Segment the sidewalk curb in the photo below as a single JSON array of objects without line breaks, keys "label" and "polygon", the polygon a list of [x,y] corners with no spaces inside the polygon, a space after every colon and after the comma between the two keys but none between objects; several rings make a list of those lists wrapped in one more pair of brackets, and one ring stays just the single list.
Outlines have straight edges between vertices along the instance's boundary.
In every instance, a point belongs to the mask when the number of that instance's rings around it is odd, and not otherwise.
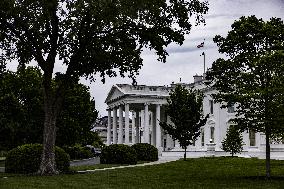
[{"label": "sidewalk curb", "polygon": [[76,172],[82,174],[87,173],[91,173],[101,171],[111,170],[118,169],[129,168],[138,167],[142,167],[152,165],[156,165],[170,162],[175,161],[176,161],[180,158],[175,158],[177,159],[165,160],[159,160],[154,162],[150,162],[142,164],[130,165],[122,166],[112,167],[100,169],[87,170],[83,171],[78,171]]}]

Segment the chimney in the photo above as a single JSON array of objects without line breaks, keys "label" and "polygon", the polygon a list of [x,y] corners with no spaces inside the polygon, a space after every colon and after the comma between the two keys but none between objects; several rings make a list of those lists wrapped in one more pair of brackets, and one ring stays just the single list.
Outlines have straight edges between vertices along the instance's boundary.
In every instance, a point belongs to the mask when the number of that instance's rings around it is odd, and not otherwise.
[{"label": "chimney", "polygon": [[203,80],[203,76],[201,75],[197,75],[197,73],[194,77],[193,75],[194,81],[194,83],[196,83]]}]

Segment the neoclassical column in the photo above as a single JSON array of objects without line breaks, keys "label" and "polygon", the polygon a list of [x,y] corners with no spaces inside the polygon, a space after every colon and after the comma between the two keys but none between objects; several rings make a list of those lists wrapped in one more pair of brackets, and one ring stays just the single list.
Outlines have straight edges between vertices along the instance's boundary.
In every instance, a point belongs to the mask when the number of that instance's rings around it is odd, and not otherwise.
[{"label": "neoclassical column", "polygon": [[145,111],[143,110],[140,111],[141,121],[141,130],[143,130],[143,135],[142,132],[141,133],[139,129],[140,134],[139,132],[140,140],[139,138],[140,142],[141,143],[145,143],[145,138],[144,140],[145,132]]},{"label": "neoclassical column", "polygon": [[118,138],[118,144],[122,144],[123,142],[123,110],[121,104],[119,107],[119,123]]},{"label": "neoclassical column", "polygon": [[108,118],[107,133],[107,145],[110,145],[111,143],[111,109],[108,109]]},{"label": "neoclassical column", "polygon": [[150,111],[151,123],[150,121],[151,125],[151,132],[152,130],[151,135],[151,145],[155,145],[155,140],[154,142],[155,138],[155,134],[154,130],[155,132],[154,123],[154,118],[153,114],[155,113],[151,112]]},{"label": "neoclassical column", "polygon": [[160,115],[160,104],[157,104],[156,107],[156,115],[155,113],[156,119],[155,117],[156,121],[156,145],[157,149],[159,147],[161,147],[161,128],[159,124],[160,120],[161,122]]},{"label": "neoclassical column", "polygon": [[129,143],[129,105],[127,102],[125,105],[125,144],[128,145]]},{"label": "neoclassical column", "polygon": [[149,109],[148,105],[149,107],[148,103],[145,103],[144,108],[145,108],[144,117],[144,142],[149,144],[150,143],[149,138],[149,114],[148,107]]},{"label": "neoclassical column", "polygon": [[132,112],[132,126],[131,124],[132,128],[131,130],[132,134],[131,137],[132,139],[131,141],[133,145],[134,144],[136,143],[135,138],[135,123],[137,118],[136,117],[135,112]]},{"label": "neoclassical column", "polygon": [[113,110],[113,144],[117,144],[117,109],[116,106]]},{"label": "neoclassical column", "polygon": [[138,143],[140,142],[140,113],[141,112],[137,111],[135,113],[135,119],[136,123],[135,121],[136,129],[136,137],[135,140],[136,138],[135,142]]}]

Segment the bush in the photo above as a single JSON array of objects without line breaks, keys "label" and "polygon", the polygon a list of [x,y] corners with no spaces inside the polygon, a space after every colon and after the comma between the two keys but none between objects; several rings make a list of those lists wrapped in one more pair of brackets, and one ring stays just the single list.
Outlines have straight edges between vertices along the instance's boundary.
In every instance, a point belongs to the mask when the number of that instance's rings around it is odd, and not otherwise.
[{"label": "bush", "polygon": [[1,150],[0,153],[0,157],[6,157],[7,153],[7,151]]},{"label": "bush", "polygon": [[85,159],[93,157],[94,155],[91,151],[91,149],[87,147],[83,147],[78,145],[76,145],[72,147],[66,146],[62,148],[69,154],[69,155],[71,159]]},{"label": "bush", "polygon": [[131,146],[136,152],[138,160],[139,161],[157,161],[158,159],[158,149],[152,145],[145,143],[138,143]]},{"label": "bush", "polygon": [[102,149],[100,160],[102,164],[137,164],[137,158],[136,151],[132,148],[126,145],[120,144],[112,144],[114,145],[107,146]]},{"label": "bush", "polygon": [[[38,171],[40,164],[41,160],[41,156],[43,148],[41,144],[28,144],[20,146],[19,146],[9,151],[7,154],[5,162],[5,172],[10,173],[34,173]],[[69,170],[70,162],[70,158],[68,154],[62,149],[56,146],[55,149],[55,158],[57,169],[60,172],[66,172]]]}]

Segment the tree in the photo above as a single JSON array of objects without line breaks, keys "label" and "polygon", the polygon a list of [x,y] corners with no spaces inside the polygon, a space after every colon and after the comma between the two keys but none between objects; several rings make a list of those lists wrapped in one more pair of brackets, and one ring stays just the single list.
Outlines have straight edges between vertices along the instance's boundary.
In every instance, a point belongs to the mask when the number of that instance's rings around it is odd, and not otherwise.
[{"label": "tree", "polygon": [[95,100],[91,96],[89,91],[89,87],[82,84],[73,84],[73,86],[66,91],[65,97],[61,113],[60,113],[56,124],[58,129],[57,130],[56,143],[58,146],[69,145],[74,145],[77,143],[84,145],[91,144],[97,139],[96,135],[91,131],[93,128],[93,124],[97,118],[98,114],[97,110],[95,108]]},{"label": "tree", "polygon": [[[194,17],[196,25],[204,22],[203,15],[208,11],[207,2],[200,2],[196,0],[138,0],[134,1],[130,0],[57,0],[1,0],[0,5],[0,39],[6,56],[11,59],[17,58],[20,64],[27,64],[33,59],[43,72],[43,82],[44,110],[45,114],[43,144],[43,151],[41,165],[39,169],[39,174],[53,174],[57,172],[55,167],[54,148],[56,132],[56,121],[64,98],[65,90],[70,80],[78,80],[79,77],[84,76],[93,79],[96,74],[100,74],[103,82],[106,76],[115,77],[118,71],[121,76],[127,75],[135,80],[135,76],[142,65],[141,51],[145,48],[154,49],[160,61],[165,62],[168,54],[164,48],[174,41],[181,45],[184,40],[184,36],[190,32],[191,28],[190,17]],[[55,64],[62,64],[55,59],[59,58],[67,67],[67,71],[56,74],[58,85],[52,85]]]},{"label": "tree", "polygon": [[[28,143],[38,143],[42,142],[42,138],[44,117],[42,94],[42,75],[39,69],[31,67],[21,68],[16,72],[7,71],[3,73],[0,88],[0,149],[7,150]],[[77,143],[85,145],[88,144],[92,144],[97,138],[91,131],[93,127],[92,124],[97,117],[98,113],[95,108],[95,103],[93,99],[91,99],[89,88],[81,84],[74,83],[67,89],[65,98],[60,115],[56,124],[57,134],[56,144],[60,146],[67,145],[74,145]]]},{"label": "tree", "polygon": [[270,139],[273,139],[273,134],[283,132],[284,126],[284,98],[283,94],[284,84],[284,53],[283,49],[284,43],[284,28],[283,21],[278,18],[272,18],[266,22],[253,16],[243,17],[233,23],[232,29],[225,38],[220,36],[215,36],[214,41],[218,45],[220,53],[224,53],[228,58],[224,59],[221,58],[216,60],[207,74],[209,80],[212,80],[212,85],[218,92],[213,96],[216,101],[223,103],[223,108],[227,102],[237,102],[236,119],[232,120],[235,121],[241,130],[251,130],[265,133],[266,137],[266,177],[270,178]]},{"label": "tree", "polygon": [[197,138],[200,134],[200,128],[205,125],[208,117],[208,114],[204,117],[202,113],[203,101],[203,96],[196,91],[188,90],[184,87],[180,85],[178,85],[171,91],[170,96],[167,100],[168,104],[166,105],[165,114],[169,116],[172,123],[160,122],[160,126],[165,130],[165,132],[172,136],[173,140],[178,140],[180,144],[185,151],[184,156],[184,160],[186,160],[186,154],[187,146],[193,144]]},{"label": "tree", "polygon": [[228,129],[226,134],[226,138],[222,141],[222,149],[226,152],[230,152],[231,155],[234,156],[234,154],[239,153],[243,150],[243,139],[240,131],[236,125],[231,125]]},{"label": "tree", "polygon": [[42,134],[43,130],[41,126],[43,122],[42,94],[41,83],[42,81],[40,77],[41,73],[38,69],[30,68],[26,69],[20,69],[16,72],[7,71],[3,73],[3,77],[1,78],[0,95],[0,148],[7,150],[22,144],[29,143],[33,143],[42,141]]}]

